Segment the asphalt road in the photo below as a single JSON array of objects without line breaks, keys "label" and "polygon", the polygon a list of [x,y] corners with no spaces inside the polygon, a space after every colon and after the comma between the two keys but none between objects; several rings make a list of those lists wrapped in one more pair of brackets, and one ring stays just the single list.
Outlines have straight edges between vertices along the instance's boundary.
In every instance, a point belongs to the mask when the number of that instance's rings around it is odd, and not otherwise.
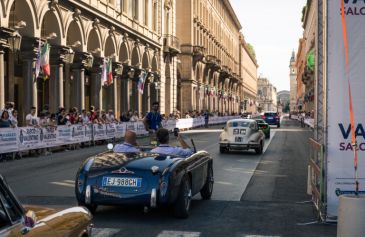
[{"label": "asphalt road", "polygon": [[[309,200],[310,196],[306,195],[306,186],[308,147],[307,142],[312,133],[310,130],[300,128],[297,122],[284,119],[280,129],[272,128],[271,140],[266,139],[264,155],[257,155],[252,151],[219,155],[218,137],[221,130],[215,128],[187,131],[187,136],[193,138],[198,149],[207,150],[214,158],[214,168],[215,182],[212,200],[202,201],[199,195],[195,196],[192,205],[191,216],[186,220],[175,219],[167,209],[158,209],[145,213],[139,207],[100,207],[94,217],[94,223],[96,228],[95,236],[148,236],[155,237],[176,236],[185,237],[222,236],[235,236],[239,237],[260,236],[266,237],[271,236],[336,236],[336,226],[319,224],[307,225],[301,225],[313,221],[314,217],[311,204],[302,202]],[[15,192],[23,203],[62,207],[77,205],[74,196],[74,180],[77,169],[86,158],[101,151],[105,150],[105,145],[72,151],[55,153],[51,155],[0,163],[0,173],[5,176]]]}]

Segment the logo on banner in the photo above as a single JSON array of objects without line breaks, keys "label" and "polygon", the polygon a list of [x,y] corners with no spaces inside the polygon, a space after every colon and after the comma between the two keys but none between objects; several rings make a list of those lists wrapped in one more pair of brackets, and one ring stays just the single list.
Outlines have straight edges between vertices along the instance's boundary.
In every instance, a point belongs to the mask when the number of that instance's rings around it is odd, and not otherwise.
[{"label": "logo on banner", "polygon": [[[346,128],[343,123],[339,123],[338,125],[342,136],[344,140],[346,140],[350,138],[351,132],[351,125],[348,125]],[[361,137],[361,138],[365,139],[365,132],[364,128],[362,124],[358,124],[355,128],[355,133],[356,137]],[[353,147],[351,143],[352,142],[340,142],[340,151],[353,151]],[[358,147],[360,151],[365,151],[365,142],[363,142],[358,144]]]},{"label": "logo on banner", "polygon": [[[365,1],[361,0],[344,0],[345,5],[346,3],[344,11],[345,15],[352,16],[364,16],[365,14]],[[342,14],[342,10],[340,8],[340,14]]]},{"label": "logo on banner", "polygon": [[23,131],[21,129],[20,132],[19,139],[20,143],[23,143],[24,139]]}]

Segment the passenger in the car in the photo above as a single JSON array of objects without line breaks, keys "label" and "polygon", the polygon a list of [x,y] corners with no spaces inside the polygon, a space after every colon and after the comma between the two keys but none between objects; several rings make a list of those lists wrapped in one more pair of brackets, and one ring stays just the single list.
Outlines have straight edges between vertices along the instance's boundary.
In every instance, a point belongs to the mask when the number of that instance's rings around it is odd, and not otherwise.
[{"label": "passenger in the car", "polygon": [[139,150],[136,146],[137,145],[136,138],[136,133],[132,131],[128,130],[125,132],[124,143],[116,145],[113,150],[115,152],[122,153],[126,153],[130,152],[131,153],[136,152],[140,152],[140,148]]},{"label": "passenger in the car", "polygon": [[164,128],[160,128],[156,133],[157,140],[160,144],[159,146],[151,150],[151,152],[153,152],[168,155],[170,155],[189,156],[193,154],[193,152],[187,144],[181,137],[179,134],[178,139],[181,145],[181,147],[173,147],[169,145],[169,134],[168,130]]}]

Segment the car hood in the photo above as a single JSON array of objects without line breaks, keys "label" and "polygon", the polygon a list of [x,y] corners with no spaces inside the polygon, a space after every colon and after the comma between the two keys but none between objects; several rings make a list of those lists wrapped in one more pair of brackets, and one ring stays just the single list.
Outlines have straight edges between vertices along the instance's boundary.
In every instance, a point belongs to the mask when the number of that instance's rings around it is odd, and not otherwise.
[{"label": "car hood", "polygon": [[32,205],[25,205],[23,206],[26,211],[33,211],[35,214],[38,220],[40,220],[48,216],[58,212],[60,210],[56,209],[50,208],[38,206]]},{"label": "car hood", "polygon": [[152,166],[158,166],[160,170],[164,170],[166,168],[171,166],[175,163],[183,159],[183,158],[175,156],[162,155],[160,154],[147,152],[133,153],[116,153],[111,151],[109,152],[102,153],[94,157],[94,161],[90,169],[90,172],[97,171],[114,169],[119,167],[123,167],[131,169],[150,170]]}]

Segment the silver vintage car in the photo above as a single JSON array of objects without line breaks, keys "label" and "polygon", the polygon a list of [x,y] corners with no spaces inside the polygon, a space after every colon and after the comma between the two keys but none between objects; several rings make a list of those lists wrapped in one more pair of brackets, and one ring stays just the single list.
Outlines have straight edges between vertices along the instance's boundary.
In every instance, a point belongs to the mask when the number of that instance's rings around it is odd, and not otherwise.
[{"label": "silver vintage car", "polygon": [[265,137],[264,133],[260,130],[256,121],[252,119],[235,119],[227,121],[227,122],[223,132],[220,135],[220,142],[219,140],[220,148],[220,153],[224,153],[233,150],[245,150],[254,149],[257,154],[262,154],[264,145]]}]

